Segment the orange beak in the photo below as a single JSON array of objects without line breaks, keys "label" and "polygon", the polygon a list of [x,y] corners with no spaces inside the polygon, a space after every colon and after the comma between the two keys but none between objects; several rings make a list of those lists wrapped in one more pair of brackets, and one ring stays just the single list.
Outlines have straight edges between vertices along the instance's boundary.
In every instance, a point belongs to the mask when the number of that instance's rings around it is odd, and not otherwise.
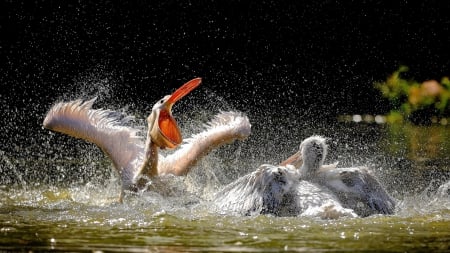
[{"label": "orange beak", "polygon": [[171,110],[174,103],[178,101],[189,93],[201,84],[202,78],[196,78],[189,81],[175,91],[169,98],[166,102],[166,108],[161,110],[159,113],[158,122],[159,131],[163,138],[159,144],[161,148],[173,148],[181,144],[182,140],[181,132],[176,121],[172,115]]},{"label": "orange beak", "polygon": [[183,97],[189,93],[201,84],[202,80],[201,78],[196,78],[189,81],[176,90],[170,97],[167,101],[167,103],[172,105],[173,104],[178,101]]}]

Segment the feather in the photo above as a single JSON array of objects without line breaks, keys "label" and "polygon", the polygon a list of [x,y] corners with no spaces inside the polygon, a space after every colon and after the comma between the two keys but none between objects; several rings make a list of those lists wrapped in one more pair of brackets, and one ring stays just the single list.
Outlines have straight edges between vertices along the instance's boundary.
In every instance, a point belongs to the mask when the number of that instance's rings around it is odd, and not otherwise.
[{"label": "feather", "polygon": [[144,148],[142,137],[139,136],[139,130],[126,126],[133,118],[114,111],[99,109],[91,109],[96,99],[96,98],[87,101],[77,100],[57,103],[50,109],[45,118],[43,123],[44,127],[50,130],[62,133],[94,143],[104,152],[110,157],[115,167],[122,176],[122,181],[128,181],[133,172],[132,169],[136,166],[137,160],[141,159]]},{"label": "feather", "polygon": [[227,143],[230,143],[238,139],[242,140],[248,137],[251,131],[251,126],[248,117],[239,112],[230,111],[228,112],[221,112],[215,116],[212,120],[205,124],[203,131],[185,140],[181,147],[171,154],[161,160],[161,165],[159,168],[159,174],[165,174],[184,175],[188,173],[190,168],[195,165],[197,161],[207,154],[211,150]]}]

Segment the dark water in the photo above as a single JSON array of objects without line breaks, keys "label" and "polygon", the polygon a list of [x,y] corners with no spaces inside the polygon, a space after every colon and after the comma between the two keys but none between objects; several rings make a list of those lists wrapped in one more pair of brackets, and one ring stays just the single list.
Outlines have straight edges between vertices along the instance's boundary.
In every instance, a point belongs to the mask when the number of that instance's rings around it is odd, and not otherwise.
[{"label": "dark water", "polygon": [[[171,252],[230,252],[235,251],[244,252],[315,251],[354,251],[358,252],[389,251],[423,251],[444,252],[449,250],[450,237],[449,226],[450,212],[446,210],[425,211],[426,214],[397,215],[388,217],[370,217],[365,219],[319,220],[304,218],[277,218],[264,216],[254,217],[226,217],[191,211],[175,212],[153,212],[139,205],[107,206],[102,207],[77,203],[67,203],[63,206],[55,207],[16,207],[2,208],[1,213],[2,224],[0,241],[2,249],[9,249],[71,251],[119,251],[142,252],[154,251]],[[67,200],[58,202],[72,202]]]}]

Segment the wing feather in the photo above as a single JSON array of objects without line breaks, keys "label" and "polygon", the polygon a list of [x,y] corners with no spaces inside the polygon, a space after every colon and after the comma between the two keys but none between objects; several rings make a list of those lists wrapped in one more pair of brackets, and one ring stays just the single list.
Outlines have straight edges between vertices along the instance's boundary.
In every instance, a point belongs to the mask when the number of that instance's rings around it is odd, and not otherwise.
[{"label": "wing feather", "polygon": [[224,144],[233,142],[234,140],[247,138],[250,134],[251,130],[251,126],[248,117],[239,112],[230,111],[228,112],[221,112],[215,116],[212,120],[205,125],[205,130],[200,133],[194,135],[190,138],[186,139],[185,141],[178,150],[164,158],[160,160],[159,174],[165,174],[184,175],[188,173],[191,167],[195,165],[195,163],[213,149],[218,147]]},{"label": "wing feather", "polygon": [[120,113],[109,110],[95,109],[91,109],[96,98],[87,101],[79,100],[81,99],[68,102],[61,102],[54,105],[47,114],[43,123],[44,127],[50,130],[66,134],[76,138],[80,138],[87,141],[95,144],[103,150],[111,159],[115,167],[120,171],[124,169],[130,170],[137,166],[134,164],[137,158],[142,155],[143,149],[142,138],[138,135],[139,130],[133,128],[125,125],[132,119]]},{"label": "wing feather", "polygon": [[354,168],[340,168],[333,170],[329,170],[324,181],[327,186],[335,192],[337,196],[344,205],[355,210],[360,216],[366,216],[377,213],[386,214],[392,214],[395,209],[395,201],[387,192],[380,183],[370,172],[366,167],[356,167]]}]

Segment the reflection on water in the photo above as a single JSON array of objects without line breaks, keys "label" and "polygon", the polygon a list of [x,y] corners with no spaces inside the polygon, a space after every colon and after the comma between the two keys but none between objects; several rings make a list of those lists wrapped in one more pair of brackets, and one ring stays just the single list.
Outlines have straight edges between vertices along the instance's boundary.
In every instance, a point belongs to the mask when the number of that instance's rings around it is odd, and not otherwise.
[{"label": "reflection on water", "polygon": [[389,126],[388,133],[385,139],[389,153],[400,153],[404,151],[406,152],[401,155],[404,155],[410,159],[416,161],[437,161],[442,159],[445,161],[448,157],[450,146],[449,137],[450,139],[450,133],[449,128],[441,125],[420,126],[409,124],[394,124]]},{"label": "reflection on water", "polygon": [[[37,149],[25,155],[15,150],[2,151],[1,158],[2,181],[0,211],[0,249],[56,250],[63,251],[95,250],[144,252],[151,251],[183,252],[190,251],[307,251],[315,250],[374,251],[384,250],[393,251],[427,250],[434,251],[450,251],[450,198],[447,189],[437,188],[450,180],[449,162],[450,140],[448,126],[419,127],[408,125],[395,125],[288,121],[274,117],[268,122],[266,115],[252,112],[250,116],[253,126],[253,132],[249,140],[233,144],[210,153],[187,177],[171,178],[152,186],[166,190],[128,195],[124,204],[117,204],[116,199],[119,193],[119,183],[115,174],[111,172],[109,162],[98,149],[89,144],[60,135],[42,131],[43,139],[36,141]],[[221,186],[254,169],[262,163],[277,163],[296,151],[302,139],[313,134],[329,136],[330,152],[327,162],[339,161],[341,166],[368,165],[399,202],[395,216],[374,216],[366,218],[344,218],[336,220],[324,220],[312,218],[258,216],[254,217],[236,217],[220,215],[212,211],[206,200]],[[204,121],[210,115],[203,111],[180,116],[185,136],[199,130],[198,123]]]},{"label": "reflection on water", "polygon": [[[420,126],[409,124],[397,124],[387,126],[385,137],[382,142],[385,153],[402,159],[402,170],[393,171],[394,175],[406,181],[413,182],[408,186],[404,186],[403,191],[409,190],[416,192],[422,191],[427,187],[434,189],[445,182],[449,180],[450,170],[450,159],[448,154],[450,154],[450,134],[449,127],[440,125]],[[405,183],[400,184],[405,185]]]}]

